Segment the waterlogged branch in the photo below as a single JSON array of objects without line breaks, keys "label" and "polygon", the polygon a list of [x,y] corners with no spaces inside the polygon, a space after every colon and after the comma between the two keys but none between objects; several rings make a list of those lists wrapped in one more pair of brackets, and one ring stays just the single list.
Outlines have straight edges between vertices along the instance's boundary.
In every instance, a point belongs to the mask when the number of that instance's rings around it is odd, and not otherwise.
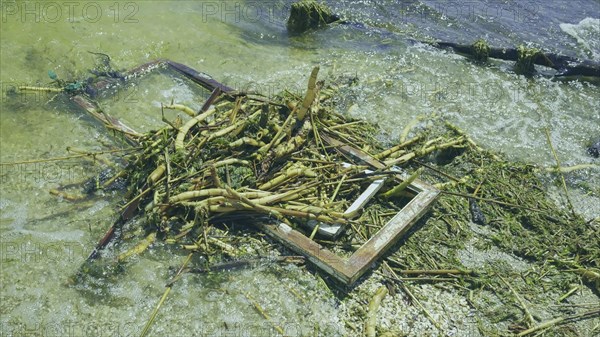
[{"label": "waterlogged branch", "polygon": [[387,295],[388,291],[385,286],[381,286],[377,291],[369,303],[368,308],[367,317],[365,323],[365,329],[367,337],[376,337],[376,326],[377,312],[382,301],[385,296]]},{"label": "waterlogged branch", "polygon": [[600,308],[596,309],[590,310],[582,313],[568,316],[564,316],[558,317],[548,321],[542,323],[536,326],[518,333],[517,336],[520,337],[526,336],[537,332],[543,330],[547,329],[553,326],[561,324],[564,322],[568,322],[582,319],[586,319],[600,316]]}]

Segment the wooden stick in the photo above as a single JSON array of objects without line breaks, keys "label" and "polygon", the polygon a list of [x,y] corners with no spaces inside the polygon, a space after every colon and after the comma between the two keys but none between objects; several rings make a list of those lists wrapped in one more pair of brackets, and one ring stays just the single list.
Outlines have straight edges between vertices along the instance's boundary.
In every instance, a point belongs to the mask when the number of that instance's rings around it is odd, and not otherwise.
[{"label": "wooden stick", "polygon": [[576,165],[567,167],[548,167],[543,169],[547,171],[547,172],[558,173],[569,173],[578,170],[586,169],[591,168],[600,168],[600,165],[594,164],[578,164],[580,165]]},{"label": "wooden stick", "polygon": [[194,253],[190,253],[179,269],[177,273],[173,279],[167,283],[165,291],[162,296],[157,305],[153,311],[149,320],[144,327],[143,330],[139,337],[143,337],[147,335],[149,331],[151,326],[164,302],[165,302],[167,297],[170,292],[175,281],[180,278],[180,276],[187,265],[191,259]]},{"label": "wooden stick", "polygon": [[121,254],[117,256],[117,261],[122,261],[133,255],[138,255],[145,251],[145,250],[155,241],[157,232],[151,232],[145,239],[140,241],[137,245],[132,248]]},{"label": "wooden stick", "polygon": [[409,146],[423,138],[423,135],[418,135],[406,141],[404,141],[400,144],[383,151],[379,153],[374,155],[373,157],[380,160],[389,156],[405,147]]},{"label": "wooden stick", "polygon": [[559,174],[561,179],[562,186],[570,209],[573,215],[575,216],[577,215],[574,207],[570,199],[570,198],[563,173],[560,171],[561,165],[560,161],[552,143],[549,132],[548,128],[544,128],[545,132],[548,143],[555,160],[557,164],[556,168],[559,170]]},{"label": "wooden stick", "polygon": [[536,326],[523,331],[518,334],[517,333],[517,337],[522,337],[547,328],[565,321],[569,321],[584,318],[589,316],[590,317],[596,316],[600,314],[600,309],[595,309],[590,311],[579,314],[568,316],[558,317],[554,319],[544,322]]},{"label": "wooden stick", "polygon": [[381,286],[377,291],[369,303],[368,308],[367,317],[365,323],[365,329],[367,337],[376,337],[376,324],[377,312],[381,302],[388,292],[386,286]]},{"label": "wooden stick", "polygon": [[423,156],[437,150],[440,150],[456,146],[464,143],[465,139],[463,136],[458,138],[450,141],[446,143],[438,144],[423,148],[406,154],[398,158],[386,161],[385,162],[386,166],[399,165],[409,161],[414,158],[418,156]]},{"label": "wooden stick", "polygon": [[283,329],[278,325],[274,322],[268,314],[262,307],[249,293],[245,292],[244,293],[244,294],[250,303],[252,303],[255,308],[261,315],[265,319],[270,323],[272,324],[272,325],[281,335],[285,335],[285,333]]},{"label": "wooden stick", "polygon": [[309,109],[315,99],[316,93],[316,85],[317,77],[319,70],[319,66],[313,68],[308,82],[306,94],[301,106],[297,113],[297,120],[300,121],[304,120],[305,116]]},{"label": "wooden stick", "polygon": [[451,269],[439,269],[437,270],[398,270],[398,272],[402,274],[413,275],[421,275],[419,274],[428,275],[469,275],[473,274],[473,271],[469,270]]},{"label": "wooden stick", "polygon": [[523,309],[530,324],[527,325],[532,325],[536,323],[536,322],[530,312],[526,304],[517,292],[511,285],[511,284],[499,275],[497,273],[497,275],[500,279],[510,290],[514,295],[517,300]]},{"label": "wooden stick", "polygon": [[397,282],[405,293],[409,296],[413,303],[415,303],[434,326],[441,332],[442,330],[440,324],[436,321],[425,307],[421,303],[418,298],[417,299],[409,288],[408,285],[401,281],[400,279],[394,271],[389,265],[387,261],[383,261],[382,265],[390,274],[394,276],[393,280]]},{"label": "wooden stick", "polygon": [[195,82],[212,91],[216,88],[219,88],[222,92],[227,93],[234,92],[235,90],[227,86],[220,83],[206,75],[199,72],[183,64],[168,60],[162,61],[167,64],[172,68],[186,76]]},{"label": "wooden stick", "polygon": [[64,89],[62,88],[43,87],[25,86],[18,86],[17,89],[23,91],[27,91],[46,92],[50,92],[59,93],[64,91]]},{"label": "wooden stick", "polygon": [[[18,165],[27,164],[31,164],[48,162],[57,161],[61,161],[80,158],[85,157],[90,157],[94,158],[100,155],[114,153],[132,151],[141,149],[139,148],[128,148],[126,149],[120,149],[103,151],[93,152],[87,152],[69,156],[57,157],[42,159],[38,159],[28,160],[13,162],[4,162],[0,163],[0,166]],[[67,147],[67,151],[71,151],[69,147]]]}]

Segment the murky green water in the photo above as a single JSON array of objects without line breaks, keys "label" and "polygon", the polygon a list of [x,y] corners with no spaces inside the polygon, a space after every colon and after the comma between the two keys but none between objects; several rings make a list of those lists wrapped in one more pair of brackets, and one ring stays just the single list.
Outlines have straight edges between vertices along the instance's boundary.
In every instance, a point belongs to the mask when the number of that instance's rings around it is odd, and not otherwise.
[{"label": "murky green water", "polygon": [[[0,77],[3,92],[0,119],[0,159],[2,163],[66,156],[68,146],[97,152],[119,146],[95,123],[67,103],[44,94],[10,97],[5,94],[10,87],[18,84],[39,85],[48,84],[47,71],[51,69],[64,79],[85,77],[87,69],[93,68],[97,59],[87,51],[107,53],[118,68],[127,69],[157,58],[168,58],[204,72],[232,87],[260,91],[270,95],[286,87],[301,91],[314,64],[322,66],[321,76],[345,74],[357,75],[361,82],[340,104],[341,109],[379,124],[386,139],[396,138],[408,123],[420,116],[440,116],[463,128],[484,146],[491,147],[515,159],[534,162],[544,166],[554,165],[543,129],[548,128],[562,164],[599,163],[585,154],[585,143],[600,136],[600,88],[588,84],[554,82],[543,78],[527,79],[511,72],[509,63],[494,62],[489,68],[476,65],[456,55],[415,44],[401,37],[403,31],[413,36],[425,35],[415,23],[395,22],[394,15],[379,17],[368,1],[351,5],[339,1],[333,5],[350,17],[370,22],[372,27],[337,26],[297,39],[285,35],[286,2],[255,3],[194,1],[76,2],[71,5],[30,1],[2,3]],[[169,267],[178,267],[185,259],[156,248],[128,265],[127,272],[108,282],[108,292],[94,295],[95,289],[80,292],[63,284],[74,273],[114,218],[120,195],[108,195],[77,205],[49,196],[48,190],[62,184],[78,182],[99,170],[100,165],[85,159],[1,166],[0,207],[1,263],[0,320],[2,335],[58,335],[63,336],[138,335],[170,279]],[[178,281],[158,317],[151,335],[203,335],[274,335],[273,325],[257,313],[247,294],[254,298],[289,335],[338,335],[345,333],[337,315],[336,299],[318,277],[299,267],[269,266],[218,276],[190,276]],[[116,100],[105,102],[107,111],[141,131],[160,126],[160,103],[178,102],[194,106],[201,105],[187,85],[153,76],[140,82],[134,90],[120,92]],[[580,211],[590,218],[600,216],[598,170],[590,169],[568,175],[570,192]],[[556,28],[552,34],[578,47],[578,40],[590,41],[581,30],[579,40]],[[395,13],[391,3],[379,9]],[[593,45],[587,55],[597,55]]]}]

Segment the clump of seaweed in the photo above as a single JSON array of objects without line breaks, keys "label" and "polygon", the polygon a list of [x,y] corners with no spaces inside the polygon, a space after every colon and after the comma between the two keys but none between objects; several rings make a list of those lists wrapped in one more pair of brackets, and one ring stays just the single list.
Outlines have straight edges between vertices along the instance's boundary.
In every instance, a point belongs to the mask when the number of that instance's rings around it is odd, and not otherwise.
[{"label": "clump of seaweed", "polygon": [[[523,296],[544,298],[549,289],[565,293],[562,297],[550,300],[561,302],[581,289],[573,284],[585,283],[596,295],[600,295],[600,252],[597,219],[587,220],[575,214],[567,207],[561,207],[547,197],[544,180],[547,170],[531,164],[511,162],[496,154],[481,148],[467,138],[463,152],[444,165],[420,162],[428,169],[422,177],[442,189],[442,195],[433,207],[429,217],[422,219],[416,230],[382,265],[381,272],[390,275],[390,269],[399,275],[398,279],[416,282],[450,282],[469,299],[469,303],[480,312],[481,319],[493,324],[512,322],[513,332],[525,335],[553,327],[578,319],[596,317],[600,314],[600,307],[574,312],[566,312],[554,320],[543,322],[530,312],[532,306],[545,305],[523,301]],[[515,271],[514,267],[499,260],[489,260],[476,269],[468,262],[472,250],[483,252],[501,252],[527,261],[531,268],[523,272]],[[451,138],[463,134],[454,124],[436,125],[429,133],[429,137]],[[484,335],[501,335],[507,331],[495,330],[482,324],[479,331]],[[477,202],[477,212],[473,212],[473,202]],[[507,303],[514,303],[516,307],[507,308]],[[543,285],[538,285],[543,275]]]},{"label": "clump of seaweed", "polygon": [[487,61],[490,53],[490,47],[485,40],[481,39],[478,39],[472,46],[472,54],[474,59],[480,62],[484,62]]},{"label": "clump of seaweed", "polygon": [[514,67],[515,73],[528,76],[535,74],[535,66],[534,66],[536,58],[542,55],[541,51],[536,48],[529,48],[523,45],[517,46],[517,52],[518,56]]},{"label": "clump of seaweed", "polygon": [[330,8],[323,3],[319,3],[313,0],[302,0],[292,4],[290,14],[287,23],[287,29],[291,34],[298,35],[310,30],[318,28],[339,20],[339,17],[332,13]]}]

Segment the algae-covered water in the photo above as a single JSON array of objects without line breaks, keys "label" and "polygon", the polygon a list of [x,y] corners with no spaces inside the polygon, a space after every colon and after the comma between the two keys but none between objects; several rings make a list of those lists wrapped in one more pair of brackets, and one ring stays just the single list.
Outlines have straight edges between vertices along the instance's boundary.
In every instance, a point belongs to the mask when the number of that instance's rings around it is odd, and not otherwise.
[{"label": "algae-covered water", "polygon": [[[100,171],[102,164],[88,159],[38,160],[72,155],[66,147],[99,152],[123,146],[93,120],[61,98],[46,94],[10,95],[16,85],[48,85],[48,69],[67,80],[85,78],[98,62],[95,52],[110,54],[114,68],[125,69],[159,58],[168,58],[209,74],[231,87],[272,95],[285,88],[302,93],[311,69],[320,64],[322,76],[353,75],[359,82],[339,104],[341,111],[379,124],[383,140],[395,140],[409,123],[437,115],[459,126],[483,146],[506,154],[509,158],[548,167],[556,164],[546,139],[546,128],[563,166],[600,162],[586,154],[585,147],[600,137],[600,86],[582,82],[555,82],[544,76],[529,78],[514,74],[511,63],[496,61],[482,67],[463,57],[413,42],[433,38],[468,44],[482,37],[498,48],[530,43],[553,52],[600,61],[600,5],[598,1],[471,1],[466,4],[437,1],[327,1],[335,11],[351,22],[297,37],[288,36],[285,27],[290,1],[95,1],[83,2],[1,1],[0,74],[2,97],[0,108],[0,162],[13,164],[0,166],[0,336],[138,336],[172,276],[171,269],[179,267],[185,258],[158,245],[128,264],[124,273],[81,290],[66,285],[114,219],[122,194],[109,192],[83,203],[72,203],[49,194],[49,189],[83,180]],[[346,299],[341,303],[319,276],[301,267],[266,264],[258,268],[215,275],[187,276],[178,281],[158,315],[150,335],[269,336],[280,333],[273,326],[280,325],[288,336],[324,336],[353,335],[352,323],[344,322],[346,312],[365,303]],[[102,100],[105,110],[140,132],[161,126],[160,103],[178,102],[197,108],[203,103],[188,82],[153,75]],[[443,324],[442,331],[433,328],[417,309],[389,301],[382,311],[387,323],[402,326],[413,335],[479,335],[466,301],[434,287],[423,290],[436,295],[424,301]],[[570,196],[578,212],[588,219],[600,217],[600,169],[586,169],[566,175]],[[255,309],[256,302],[272,317],[270,322]],[[257,255],[277,254],[279,250],[255,251]]]}]

